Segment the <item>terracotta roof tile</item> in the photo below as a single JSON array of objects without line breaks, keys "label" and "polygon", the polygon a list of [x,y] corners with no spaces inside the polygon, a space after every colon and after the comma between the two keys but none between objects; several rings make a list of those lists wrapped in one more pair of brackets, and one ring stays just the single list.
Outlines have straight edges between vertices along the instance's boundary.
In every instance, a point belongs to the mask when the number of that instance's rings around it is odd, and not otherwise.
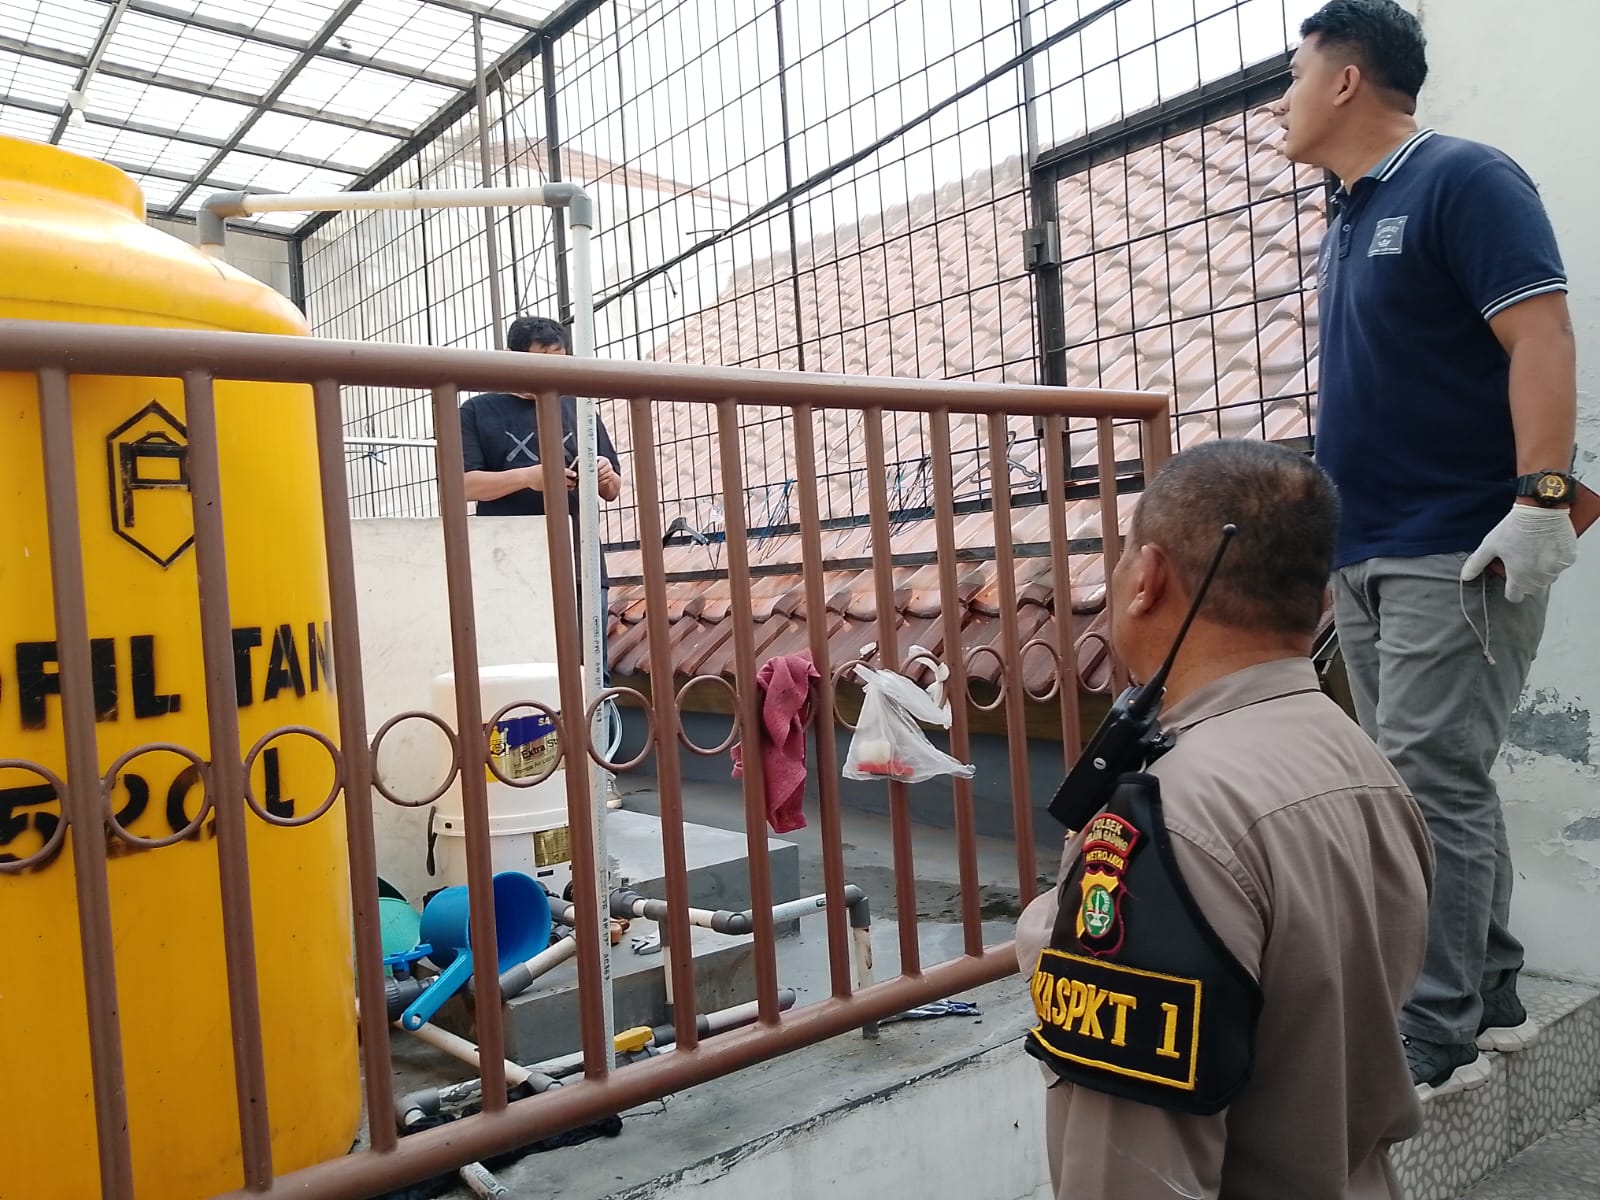
[{"label": "terracotta roof tile", "polygon": [[[1320,181],[1276,152],[1282,131],[1264,109],[1179,134],[1057,184],[1069,385],[1158,389],[1173,394],[1175,445],[1221,436],[1293,438],[1307,435],[1316,373],[1315,310],[1307,295],[1323,221]],[[651,355],[660,360],[795,367],[802,338],[807,368],[831,373],[1034,380],[1034,281],[1023,269],[1021,230],[1029,223],[1022,164],[1010,159],[859,222],[828,231],[798,250],[798,322],[789,251],[737,269],[719,300],[675,324]],[[664,550],[672,658],[678,674],[732,673],[731,598],[726,577],[726,548],[673,545]],[[713,535],[742,514],[722,514],[714,410],[703,404],[665,402],[653,405],[664,512]],[[805,649],[807,612],[798,536],[754,533],[751,562],[763,571],[750,582],[759,657]],[[753,530],[798,520],[798,497],[782,495],[796,473],[791,423],[772,410],[744,410],[745,523]],[[923,560],[893,568],[897,641],[944,653],[935,525],[915,517],[895,520],[889,550]],[[992,557],[956,567],[965,651],[999,644],[1001,628],[993,514],[983,510],[956,517],[955,546]],[[832,410],[815,414],[823,518],[865,517],[868,507],[861,414]],[[823,574],[830,659],[836,668],[877,638],[877,602],[870,569],[832,567]],[[1076,657],[1087,686],[1110,686],[1103,636],[1103,569],[1098,553],[1073,553],[1069,566]],[[638,549],[610,552],[613,670],[648,671],[647,639]],[[885,413],[891,513],[932,504],[925,419],[916,413]],[[1021,638],[1058,646],[1057,601],[1049,556],[1014,553]],[[986,423],[962,417],[951,424],[957,499],[984,498],[988,484]],[[1048,510],[1021,501],[1039,482],[1013,469],[1012,547],[1049,542]],[[872,557],[871,530],[863,526],[824,529],[824,558],[838,564]],[[1099,459],[1091,421],[1074,420],[1068,449],[1072,468],[1092,477]],[[1067,508],[1068,537],[1081,544],[1101,536],[1098,501],[1074,501]],[[1050,688],[1054,657],[1034,651],[1023,658],[1024,683],[1036,695]],[[638,536],[631,511],[607,514],[607,539],[623,543]],[[1115,428],[1114,453],[1122,463],[1139,457],[1137,426]],[[627,415],[614,405],[603,412],[626,454]],[[1034,439],[1033,421],[1014,418],[1007,426],[1019,439]],[[985,652],[974,663],[975,677],[993,679],[995,660]],[[1135,497],[1117,499],[1124,524]]]}]

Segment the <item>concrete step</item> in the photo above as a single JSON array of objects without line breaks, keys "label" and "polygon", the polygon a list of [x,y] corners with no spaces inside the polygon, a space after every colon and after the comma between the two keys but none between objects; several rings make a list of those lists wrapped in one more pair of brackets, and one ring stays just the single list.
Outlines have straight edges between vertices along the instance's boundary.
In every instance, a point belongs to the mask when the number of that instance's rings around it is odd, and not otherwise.
[{"label": "concrete step", "polygon": [[[1466,1193],[1479,1200],[1478,1192],[1469,1190],[1531,1146],[1600,1101],[1600,991],[1591,986],[1528,975],[1519,986],[1526,1007],[1543,1028],[1535,1044],[1518,1053],[1491,1055],[1494,1070],[1490,1081],[1480,1089],[1427,1100],[1422,1133],[1394,1150],[1395,1165],[1410,1200],[1452,1200]],[[1596,1134],[1587,1183],[1570,1192],[1534,1190],[1486,1193],[1495,1197],[1528,1196],[1600,1196],[1600,1134]]]},{"label": "concrete step", "polygon": [[1600,1106],[1596,1106],[1542,1138],[1516,1156],[1463,1196],[1460,1200],[1523,1200],[1536,1197],[1540,1200],[1591,1200],[1600,1193]]}]

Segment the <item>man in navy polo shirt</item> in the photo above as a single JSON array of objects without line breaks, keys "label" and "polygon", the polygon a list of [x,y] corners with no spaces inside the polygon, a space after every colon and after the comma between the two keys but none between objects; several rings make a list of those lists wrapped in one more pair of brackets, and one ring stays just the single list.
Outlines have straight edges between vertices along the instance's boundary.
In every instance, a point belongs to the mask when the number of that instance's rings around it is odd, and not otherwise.
[{"label": "man in navy polo shirt", "polygon": [[1490,772],[1542,634],[1550,585],[1576,557],[1569,507],[1576,410],[1574,340],[1565,303],[1566,280],[1552,229],[1531,179],[1505,155],[1487,146],[1418,129],[1413,113],[1427,69],[1418,20],[1390,0],[1332,0],[1303,24],[1290,87],[1280,104],[1288,158],[1326,168],[1340,183],[1319,264],[1320,386],[1316,455],[1341,490],[1342,520],[1335,554],[1334,609],[1358,717],[1404,777],[1427,817],[1438,860],[1426,963],[1401,1020],[1414,1082],[1426,1092],[1480,1086],[1490,1071],[1479,1050],[1520,1050],[1534,1030],[1516,993],[1523,949],[1508,927],[1512,877],[1503,813]]}]

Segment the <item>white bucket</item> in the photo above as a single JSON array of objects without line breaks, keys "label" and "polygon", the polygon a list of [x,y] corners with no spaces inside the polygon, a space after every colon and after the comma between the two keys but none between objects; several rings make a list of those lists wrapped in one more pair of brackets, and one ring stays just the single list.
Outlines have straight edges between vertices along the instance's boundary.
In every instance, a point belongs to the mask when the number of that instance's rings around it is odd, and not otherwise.
[{"label": "white bucket", "polygon": [[[565,763],[533,786],[517,787],[504,783],[485,767],[493,866],[495,871],[515,870],[533,876],[555,895],[560,895],[571,879]],[[542,774],[559,752],[559,736],[546,713],[523,707],[509,712],[488,731],[491,754],[500,773],[511,780]],[[543,703],[559,715],[559,688],[556,664],[536,663],[486,667],[478,675],[484,721],[513,701]],[[459,777],[437,802],[431,817],[434,873],[444,886],[466,883],[465,829]],[[453,673],[438,676],[432,683],[432,710],[454,725],[456,696]],[[448,760],[438,763],[438,776],[448,770]]]}]

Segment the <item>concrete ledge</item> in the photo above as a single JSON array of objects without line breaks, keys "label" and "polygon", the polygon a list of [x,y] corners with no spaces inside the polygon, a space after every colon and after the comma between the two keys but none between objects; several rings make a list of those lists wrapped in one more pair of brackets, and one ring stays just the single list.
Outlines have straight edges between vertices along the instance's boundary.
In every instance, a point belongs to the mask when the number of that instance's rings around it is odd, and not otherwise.
[{"label": "concrete ledge", "polygon": [[[885,1025],[877,1042],[853,1032],[626,1113],[622,1136],[529,1156],[497,1173],[512,1195],[572,1197],[576,1200],[675,1198],[700,1200],[897,1198],[915,1194],[922,1200],[1034,1200],[1046,1175],[1042,1129],[1043,1094],[1037,1066],[1017,1045],[1032,1007],[1021,979],[1009,978],[959,997],[979,1002],[983,1016]],[[801,936],[780,942],[780,985],[795,988],[803,1005],[829,996],[825,937],[818,923],[803,922]],[[398,1091],[451,1082],[469,1073],[408,1037],[395,1041]],[[925,965],[961,953],[959,926],[923,924],[918,930]],[[882,973],[898,972],[898,926],[890,920],[873,927],[874,952]],[[986,942],[1002,941],[1010,924],[985,925]],[[458,1188],[449,1200],[472,1200],[466,1188]]]},{"label": "concrete ledge", "polygon": [[[1051,1200],[1042,1134],[1043,1091],[1037,1065],[1023,1054],[1018,1038],[1030,1019],[1021,980],[1004,980],[972,994],[984,1007],[983,1022],[945,1021],[886,1027],[882,1044],[844,1037],[777,1060],[629,1116],[623,1138],[529,1158],[501,1175],[508,1187],[543,1185],[553,1194],[624,1200],[739,1200],[752,1196],[859,1200],[915,1194],[920,1200]],[[1518,1055],[1496,1055],[1494,1080],[1480,1090],[1428,1102],[1422,1134],[1396,1149],[1395,1161],[1410,1200],[1452,1200],[1526,1146],[1600,1099],[1600,992],[1591,987],[1530,976],[1523,983],[1524,1001],[1545,1027],[1536,1044]],[[888,930],[875,930],[875,941],[886,943]]]},{"label": "concrete ledge", "polygon": [[[504,1010],[506,1054],[519,1063],[536,1063],[580,1050],[580,1010],[576,961],[567,961],[540,978],[532,989],[511,1001]],[[612,953],[613,1020],[618,1031],[641,1026],[657,1026],[670,1022],[661,954],[638,955],[628,945],[633,936],[656,933],[654,922],[635,921],[621,944]],[[696,1012],[716,1011],[753,1000],[756,996],[752,937],[723,935],[695,928],[692,941],[695,966]],[[474,1009],[462,994],[448,1002],[435,1017],[436,1024],[475,1043],[478,1039]]]},{"label": "concrete ledge", "polygon": [[[751,907],[746,834],[705,825],[686,823],[684,830],[690,906],[741,911]],[[606,835],[608,852],[621,879],[626,879],[642,896],[665,899],[665,871],[660,819],[653,814],[622,809],[608,812]],[[798,898],[800,869],[798,845],[769,835],[767,839],[774,903]]]},{"label": "concrete ledge", "polygon": [[1394,1150],[1395,1164],[1410,1200],[1453,1200],[1525,1148],[1600,1100],[1600,992],[1590,986],[1525,975],[1520,988],[1527,1009],[1544,1028],[1533,1045],[1519,1053],[1492,1055],[1494,1074],[1483,1088],[1427,1101],[1422,1133]]}]

